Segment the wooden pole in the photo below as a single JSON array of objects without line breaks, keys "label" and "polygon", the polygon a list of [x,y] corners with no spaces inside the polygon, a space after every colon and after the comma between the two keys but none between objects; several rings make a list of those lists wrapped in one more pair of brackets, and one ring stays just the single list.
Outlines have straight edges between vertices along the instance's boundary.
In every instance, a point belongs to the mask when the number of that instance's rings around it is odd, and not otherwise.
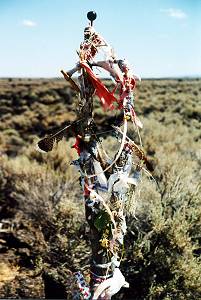
[{"label": "wooden pole", "polygon": [[[55,143],[58,143],[65,135],[66,129],[71,128],[76,138],[76,142],[74,146],[78,153],[79,157],[74,163],[79,170],[80,174],[80,180],[83,191],[83,196],[85,203],[85,209],[86,219],[90,227],[91,255],[91,262],[90,271],[91,275],[90,286],[90,290],[85,284],[82,274],[79,271],[76,275],[80,289],[83,298],[89,300],[108,300],[122,288],[129,286],[119,268],[122,258],[124,250],[124,236],[126,232],[125,205],[139,180],[144,164],[149,171],[153,170],[145,154],[139,146],[127,136],[127,123],[131,120],[139,135],[138,127],[142,128],[142,124],[138,118],[134,110],[134,99],[133,92],[136,82],[136,76],[131,71],[125,60],[116,59],[108,44],[103,39],[92,27],[93,22],[96,18],[96,12],[89,12],[87,15],[90,22],[90,26],[85,28],[84,33],[84,41],[81,43],[79,53],[79,61],[73,69],[68,72],[61,71],[65,79],[70,83],[72,88],[77,91],[79,98],[79,103],[77,111],[77,120],[56,133],[46,137],[39,141],[37,146],[41,151],[46,152],[51,151]],[[93,118],[93,98],[95,93],[98,95],[103,105],[109,108],[115,108],[113,104],[116,100],[117,109],[121,109],[123,113],[123,118],[119,124],[122,128],[113,126],[119,136],[120,141],[120,146],[112,161],[106,156],[100,141],[97,135],[97,130],[95,122]],[[115,91],[119,89],[119,93],[118,100],[104,85],[95,75],[92,70],[92,66],[98,66],[103,68],[110,73],[116,83]],[[110,52],[110,60],[95,62],[94,58],[98,52],[99,47],[107,46]],[[80,72],[77,84],[71,77],[76,71]],[[133,167],[133,155],[135,155],[135,167]]]},{"label": "wooden pole", "polygon": [[[124,205],[127,192],[127,188],[123,192],[119,190],[113,191],[112,175],[116,176],[115,182],[119,182],[119,170],[125,173],[123,169],[127,164],[131,165],[131,157],[132,149],[126,141],[125,136],[121,147],[121,151],[117,155],[115,162],[108,168],[109,162],[103,159],[104,155],[101,150],[100,142],[96,135],[96,127],[93,118],[93,103],[94,87],[85,69],[81,67],[81,74],[79,78],[81,89],[81,95],[80,108],[78,112],[78,118],[82,118],[84,121],[80,127],[79,134],[77,138],[77,147],[79,155],[78,164],[80,166],[81,180],[84,195],[86,218],[90,228],[90,237],[92,253],[91,258],[91,268],[90,266],[91,277],[90,286],[93,299],[102,299],[107,300],[111,299],[111,294],[108,292],[110,285],[107,286],[114,276],[114,271],[118,269],[123,251],[123,237],[126,231],[126,226],[124,212]],[[88,34],[89,28],[85,28],[85,43],[89,42],[90,34]],[[108,195],[108,182],[111,182],[111,190]],[[124,116],[125,123],[127,124],[127,118]],[[123,281],[122,285],[129,286]],[[121,280],[125,277],[121,273]],[[104,168],[108,172],[103,172]],[[106,284],[105,290],[103,282]],[[109,194],[109,198],[106,202],[106,200]],[[103,192],[99,191],[103,188]],[[118,282],[114,283],[118,286]]]}]

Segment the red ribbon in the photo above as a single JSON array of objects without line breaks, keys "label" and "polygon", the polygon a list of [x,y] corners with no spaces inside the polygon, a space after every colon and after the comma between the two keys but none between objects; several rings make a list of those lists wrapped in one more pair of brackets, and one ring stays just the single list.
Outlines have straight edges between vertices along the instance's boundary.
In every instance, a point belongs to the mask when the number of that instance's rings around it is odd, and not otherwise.
[{"label": "red ribbon", "polygon": [[106,109],[108,108],[111,109],[111,110],[115,108],[113,105],[114,102],[118,102],[114,95],[113,96],[113,92],[110,92],[105,86],[95,75],[87,63],[82,62],[81,64],[80,62],[81,67],[83,67],[89,76],[89,78],[96,91],[97,96],[99,97],[102,104],[105,110]]}]

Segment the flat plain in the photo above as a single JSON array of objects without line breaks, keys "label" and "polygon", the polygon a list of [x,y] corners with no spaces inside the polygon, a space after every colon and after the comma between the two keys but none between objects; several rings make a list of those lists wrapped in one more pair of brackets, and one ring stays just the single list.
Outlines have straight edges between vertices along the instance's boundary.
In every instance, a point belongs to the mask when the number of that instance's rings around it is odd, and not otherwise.
[{"label": "flat plain", "polygon": [[[82,194],[79,184],[79,175],[69,163],[76,158],[76,151],[71,148],[74,142],[73,132],[68,132],[66,140],[62,140],[52,152],[43,154],[36,151],[35,146],[39,138],[56,131],[76,119],[77,95],[64,80],[58,79],[0,79],[0,298],[26,298],[71,299],[76,290],[74,272],[81,270],[87,278],[89,272],[90,256],[90,248],[88,236],[88,227],[85,221]],[[201,171],[201,150],[200,146],[201,130],[201,79],[184,79],[149,79],[137,84],[135,92],[135,108],[138,116],[144,125],[140,131],[144,150],[154,167],[153,176],[155,180],[143,173],[142,180],[131,201],[126,205],[128,230],[125,240],[125,250],[122,254],[122,271],[130,285],[130,289],[122,289],[113,299],[134,299],[138,300],[173,299],[182,300],[201,299]],[[96,98],[94,105],[94,118],[97,125],[97,132],[111,157],[118,148],[118,144],[111,130],[111,124],[117,123],[120,117],[118,111],[104,111]],[[138,143],[137,136],[130,125],[128,135]],[[110,89],[111,83],[106,80],[107,85]]]}]

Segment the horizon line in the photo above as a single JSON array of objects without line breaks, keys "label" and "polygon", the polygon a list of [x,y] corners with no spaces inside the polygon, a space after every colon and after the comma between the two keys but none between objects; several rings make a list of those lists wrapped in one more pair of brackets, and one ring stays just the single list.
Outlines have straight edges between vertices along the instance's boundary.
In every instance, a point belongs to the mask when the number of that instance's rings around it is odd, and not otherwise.
[{"label": "horizon line", "polygon": [[[61,76],[52,76],[48,77],[42,76],[0,76],[0,80],[18,79],[28,79],[32,80],[41,79],[48,79],[50,80],[55,79],[59,80],[60,79],[65,79]],[[189,79],[201,79],[201,74],[196,74],[198,75],[191,75],[173,76],[155,76],[151,77],[147,76],[141,77],[142,80],[151,79]],[[111,80],[111,78],[109,77],[101,77],[102,80]],[[72,79],[76,79],[78,77],[74,77],[73,75]]]}]

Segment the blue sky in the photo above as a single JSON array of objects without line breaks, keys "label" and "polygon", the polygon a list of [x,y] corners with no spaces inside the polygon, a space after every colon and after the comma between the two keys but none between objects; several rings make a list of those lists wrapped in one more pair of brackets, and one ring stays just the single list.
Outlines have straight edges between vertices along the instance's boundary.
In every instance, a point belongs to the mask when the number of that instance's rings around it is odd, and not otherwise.
[{"label": "blue sky", "polygon": [[82,40],[83,30],[88,23],[86,15],[89,10],[95,10],[98,16],[95,22],[95,28],[114,48],[119,58],[127,58],[135,73],[143,77],[189,76],[201,75],[201,0],[110,0],[24,0],[0,0],[0,77],[60,77],[60,69],[68,70],[73,67],[77,60],[76,50]]}]

